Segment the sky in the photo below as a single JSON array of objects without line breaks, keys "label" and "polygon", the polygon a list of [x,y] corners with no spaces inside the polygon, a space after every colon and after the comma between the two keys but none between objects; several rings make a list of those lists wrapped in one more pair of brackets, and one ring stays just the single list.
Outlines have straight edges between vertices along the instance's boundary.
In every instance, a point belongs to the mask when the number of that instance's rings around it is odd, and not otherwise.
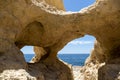
[{"label": "sky", "polygon": [[[59,51],[59,54],[64,54],[62,53],[67,54],[73,54],[71,53],[81,54],[82,53],[83,54],[90,53],[94,45],[95,38],[92,36],[87,35],[82,38],[79,38],[72,41],[67,44],[63,49]],[[66,11],[71,11],[76,12],[81,10],[81,9],[86,7],[94,3],[96,1],[94,0],[63,0],[64,2],[64,4]],[[31,46],[26,46],[20,50],[25,54],[34,54],[33,49],[33,47]]]},{"label": "sky", "polygon": [[92,36],[87,35],[81,38],[76,39],[70,42],[60,51],[59,50],[59,54],[64,54],[62,53],[67,54],[72,54],[73,53],[78,54],[82,54],[80,53],[85,54],[86,54],[90,53],[94,46],[95,38]]},{"label": "sky", "polygon": [[74,12],[79,11],[81,10],[81,9],[86,7],[94,3],[96,1],[94,0],[63,0],[64,2],[64,4],[66,11],[76,11]]}]

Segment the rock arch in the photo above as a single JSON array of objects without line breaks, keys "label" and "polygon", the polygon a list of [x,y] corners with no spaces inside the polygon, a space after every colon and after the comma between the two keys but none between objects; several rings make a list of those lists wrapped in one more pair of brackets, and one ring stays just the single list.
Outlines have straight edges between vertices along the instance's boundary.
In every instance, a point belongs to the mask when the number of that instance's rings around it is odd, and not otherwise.
[{"label": "rock arch", "polygon": [[[62,11],[59,10],[54,7],[49,5],[43,0],[11,0],[9,1],[0,1],[0,18],[0,63],[0,69],[1,75],[3,79],[9,78],[10,77],[4,77],[9,70],[7,69],[12,69],[14,74],[14,72],[19,72],[18,69],[23,69],[23,73],[20,74],[25,74],[27,75],[22,77],[26,78],[27,77],[36,79],[41,80],[73,80],[72,75],[70,69],[64,64],[57,59],[56,55],[58,51],[70,41],[76,38],[86,35],[86,34],[93,35],[97,40],[95,47],[90,57],[86,62],[86,69],[90,62],[94,64],[92,66],[98,65],[104,62],[106,63],[103,68],[102,66],[99,71],[99,75],[98,79],[101,80],[108,80],[106,79],[112,80],[116,78],[120,75],[116,76],[116,72],[119,72],[119,68],[120,68],[119,64],[120,60],[119,58],[120,44],[120,33],[119,35],[120,27],[120,11],[119,7],[120,1],[118,0],[97,0],[94,4],[87,8],[82,10],[79,12],[73,13]],[[24,59],[22,53],[19,49],[23,46],[25,46],[26,45],[39,46],[38,48],[42,47],[46,52],[41,61],[36,62],[38,63],[32,64],[27,64]],[[12,78],[13,73],[9,73],[11,76],[10,78],[17,79],[21,79],[19,78],[23,75],[17,75],[17,77]],[[88,80],[92,78],[90,78],[85,76],[85,80]],[[27,33],[27,32],[31,31],[31,35]],[[61,4],[59,9],[63,8]],[[109,76],[111,75],[111,70],[113,75],[114,76]],[[90,74],[91,76],[89,77],[95,77]],[[27,74],[27,72],[30,73],[30,75]],[[105,73],[104,77],[100,77],[104,75]],[[49,3],[52,4],[56,4],[54,3]],[[44,28],[44,32],[42,32],[43,30]],[[17,69],[14,71],[13,69]]]}]

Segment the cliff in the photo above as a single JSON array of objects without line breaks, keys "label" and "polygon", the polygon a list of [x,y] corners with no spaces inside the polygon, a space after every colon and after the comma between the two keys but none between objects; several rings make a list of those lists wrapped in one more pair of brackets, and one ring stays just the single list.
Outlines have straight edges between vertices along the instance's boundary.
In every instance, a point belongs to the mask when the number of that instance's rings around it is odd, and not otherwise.
[{"label": "cliff", "polygon": [[[87,34],[95,37],[96,41],[94,46],[94,50],[92,51],[90,56],[86,61],[85,65],[81,71],[82,71],[84,78],[84,80],[120,80],[120,73],[119,75],[120,69],[120,32],[119,34],[120,28],[120,1],[118,0],[98,0],[92,5],[80,11],[75,13],[71,12],[65,12],[64,9],[63,5],[62,0],[7,0],[0,0],[0,79],[3,80],[17,80],[15,79],[24,80],[73,80],[73,78],[71,70],[68,66],[59,60],[56,56],[59,50],[60,50],[69,42],[74,39],[82,37]],[[23,54],[24,53],[19,50],[23,47],[28,45],[35,46],[34,49],[35,53],[35,57],[32,59],[31,63],[26,63]]]}]

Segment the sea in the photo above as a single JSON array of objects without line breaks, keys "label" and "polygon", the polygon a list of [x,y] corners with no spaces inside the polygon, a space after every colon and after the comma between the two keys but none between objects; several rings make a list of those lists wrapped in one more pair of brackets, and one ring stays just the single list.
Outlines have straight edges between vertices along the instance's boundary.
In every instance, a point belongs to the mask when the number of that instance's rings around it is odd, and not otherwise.
[{"label": "sea", "polygon": [[[58,54],[57,57],[62,60],[74,66],[84,66],[85,61],[89,55],[90,54]],[[34,55],[35,54],[24,54],[24,55],[26,62],[29,62],[32,58]]]}]

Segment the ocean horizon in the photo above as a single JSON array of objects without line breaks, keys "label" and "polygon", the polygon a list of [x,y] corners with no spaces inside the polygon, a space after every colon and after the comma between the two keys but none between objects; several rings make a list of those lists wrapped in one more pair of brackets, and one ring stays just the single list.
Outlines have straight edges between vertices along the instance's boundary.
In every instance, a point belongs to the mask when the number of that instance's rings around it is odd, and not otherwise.
[{"label": "ocean horizon", "polygon": [[[80,54],[77,53],[73,54],[75,53],[70,54],[72,53],[68,54],[70,53],[61,53],[57,55],[57,57],[65,62],[74,66],[84,66],[85,61],[89,55],[89,53],[80,53],[82,54],[78,53]],[[34,54],[24,54],[24,55],[26,62],[28,62],[33,58]]]}]

